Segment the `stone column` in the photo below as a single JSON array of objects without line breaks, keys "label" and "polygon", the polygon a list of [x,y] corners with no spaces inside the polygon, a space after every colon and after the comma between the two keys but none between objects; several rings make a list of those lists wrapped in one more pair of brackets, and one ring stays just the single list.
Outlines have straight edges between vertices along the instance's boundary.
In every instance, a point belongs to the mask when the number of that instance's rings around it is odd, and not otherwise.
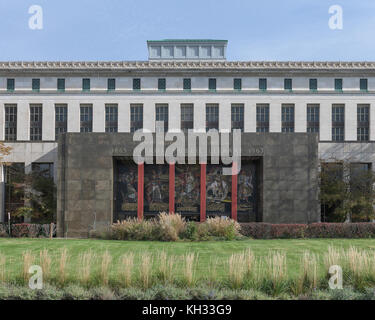
[{"label": "stone column", "polygon": [[352,102],[348,103],[346,103],[345,108],[345,141],[356,141],[357,139],[357,107],[356,103]]},{"label": "stone column", "polygon": [[181,127],[181,111],[180,104],[176,102],[172,102],[170,103],[169,104],[168,111],[169,131],[173,132],[177,132],[180,131]]},{"label": "stone column", "polygon": [[43,103],[42,120],[42,140],[45,141],[51,141],[55,140],[55,114],[54,105],[53,101],[47,101]]},{"label": "stone column", "polygon": [[270,119],[269,128],[269,132],[281,132],[281,104],[279,103],[270,103],[270,116],[269,114]]},{"label": "stone column", "polygon": [[68,104],[68,116],[67,131],[70,132],[80,132],[80,105],[78,101],[73,101]]},{"label": "stone column", "polygon": [[223,102],[219,104],[219,131],[222,132],[230,132],[231,130],[231,103],[229,102]]},{"label": "stone column", "polygon": [[196,101],[194,104],[194,130],[204,131],[205,133],[206,129],[206,107],[205,103],[200,101]]},{"label": "stone column", "polygon": [[[371,103],[370,106],[370,116],[369,114],[370,120],[369,118],[370,124],[369,134],[370,136],[370,141],[375,141],[375,103]],[[373,168],[375,168],[374,165]]]},{"label": "stone column", "polygon": [[332,107],[331,103],[327,102],[325,102],[320,104],[320,140],[323,141],[331,141],[332,139]]},{"label": "stone column", "polygon": [[3,165],[1,165],[0,168],[0,223],[5,221],[5,213],[6,215],[5,208],[5,178],[4,174],[5,174]]},{"label": "stone column", "polygon": [[254,102],[246,102],[244,106],[244,132],[256,132],[256,103]]},{"label": "stone column", "polygon": [[152,131],[150,132],[155,132],[155,103],[151,102],[145,102],[143,105],[143,128]]},{"label": "stone column", "polygon": [[30,109],[29,104],[25,101],[20,101],[17,106],[17,140],[26,141],[24,140],[29,140],[30,134]]},{"label": "stone column", "polygon": [[105,107],[104,103],[100,102],[94,102],[93,105],[93,132],[105,132]]},{"label": "stone column", "polygon": [[120,101],[118,105],[118,132],[130,132],[130,103],[126,101]]},{"label": "stone column", "polygon": [[307,107],[305,103],[302,103],[300,102],[295,104],[295,132],[306,132],[307,130]]}]

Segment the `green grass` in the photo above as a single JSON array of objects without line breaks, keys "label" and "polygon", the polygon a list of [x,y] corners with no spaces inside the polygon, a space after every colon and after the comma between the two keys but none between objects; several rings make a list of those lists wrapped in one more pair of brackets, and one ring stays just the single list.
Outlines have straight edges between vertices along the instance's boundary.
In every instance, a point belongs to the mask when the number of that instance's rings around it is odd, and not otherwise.
[{"label": "green grass", "polygon": [[293,239],[273,240],[249,240],[227,241],[187,242],[161,242],[139,241],[121,241],[86,239],[14,239],[0,238],[0,252],[7,257],[7,268],[9,277],[12,278],[20,274],[22,267],[22,253],[27,250],[31,251],[37,256],[36,265],[39,260],[39,250],[48,249],[52,257],[52,269],[56,271],[57,263],[61,249],[66,247],[69,254],[68,266],[67,270],[69,274],[77,274],[79,254],[91,249],[98,257],[93,268],[97,272],[100,268],[100,257],[107,249],[113,258],[110,274],[116,279],[119,257],[128,252],[134,252],[136,267],[140,261],[139,256],[144,253],[149,253],[157,256],[158,252],[163,250],[169,255],[180,257],[176,270],[177,275],[182,274],[183,256],[188,253],[194,252],[198,257],[197,276],[203,276],[209,274],[214,260],[218,259],[218,277],[224,276],[227,271],[227,262],[231,254],[251,249],[257,257],[263,257],[274,251],[279,251],[285,253],[287,258],[287,272],[290,277],[297,275],[302,253],[307,250],[318,255],[321,268],[323,268],[323,256],[331,246],[347,249],[351,246],[365,250],[375,250],[375,240],[369,239],[311,239],[297,240]]}]

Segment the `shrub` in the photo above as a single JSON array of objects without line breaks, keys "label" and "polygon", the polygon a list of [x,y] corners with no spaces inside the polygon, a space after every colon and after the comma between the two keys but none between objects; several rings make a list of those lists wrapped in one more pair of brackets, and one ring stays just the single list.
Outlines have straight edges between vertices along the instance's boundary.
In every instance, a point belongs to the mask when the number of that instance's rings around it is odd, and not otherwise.
[{"label": "shrub", "polygon": [[158,240],[165,241],[174,241],[178,240],[180,236],[186,228],[186,221],[178,214],[168,214],[164,212],[159,214],[158,219],[155,230],[157,234],[156,236]]},{"label": "shrub", "polygon": [[232,240],[237,237],[240,236],[240,232],[239,232],[241,228],[239,224],[235,220],[222,218],[220,217],[213,218],[208,218],[204,223],[200,224],[201,232],[200,230],[200,235],[207,233],[208,236],[215,237],[223,238],[227,240]]},{"label": "shrub", "polygon": [[150,220],[139,220],[135,218],[129,218],[123,221],[120,221],[112,225],[111,232],[113,239],[122,240],[154,240],[155,235],[156,223],[154,219]]},{"label": "shrub", "polygon": [[180,238],[183,239],[187,239],[193,241],[198,239],[198,226],[196,222],[191,221],[186,223],[185,228],[180,234]]},{"label": "shrub", "polygon": [[8,226],[6,224],[0,223],[0,237],[8,237]]},{"label": "shrub", "polygon": [[298,238],[375,238],[375,223],[323,223],[301,224],[281,224],[259,223],[241,223],[241,233],[242,235],[256,239],[264,239],[283,238],[287,239]]},{"label": "shrub", "polygon": [[[50,235],[50,231],[51,225],[49,224],[34,224],[24,223],[20,223],[18,224],[12,224],[11,227],[11,233],[12,237],[28,237],[32,238],[43,237],[49,237]],[[53,227],[52,234],[54,236],[56,236],[56,225],[52,223],[52,229]],[[0,227],[0,235],[1,237],[1,233],[2,227]]]}]

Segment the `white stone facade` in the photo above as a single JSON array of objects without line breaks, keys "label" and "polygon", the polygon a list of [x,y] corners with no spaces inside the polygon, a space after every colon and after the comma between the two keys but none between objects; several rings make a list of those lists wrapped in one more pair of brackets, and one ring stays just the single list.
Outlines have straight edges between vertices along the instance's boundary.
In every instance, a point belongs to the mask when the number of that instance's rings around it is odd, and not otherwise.
[{"label": "white stone facade", "polygon": [[[246,62],[149,62],[60,63],[56,62],[16,63],[0,63],[0,140],[5,141],[5,105],[11,104],[17,106],[17,140],[5,143],[13,148],[11,155],[5,157],[4,161],[25,163],[25,167],[30,168],[32,162],[54,163],[57,168],[57,144],[55,140],[55,104],[66,104],[68,108],[67,132],[80,132],[80,104],[92,104],[93,108],[92,132],[105,132],[105,104],[115,104],[118,108],[118,132],[130,132],[130,104],[143,104],[143,127],[154,132],[156,119],[155,108],[156,104],[167,104],[169,108],[169,131],[179,130],[181,122],[181,104],[190,104],[194,105],[194,129],[205,130],[206,124],[206,104],[219,104],[219,131],[231,130],[231,104],[244,104],[244,132],[256,132],[257,122],[256,108],[258,104],[269,104],[269,132],[282,132],[281,112],[283,104],[294,105],[294,132],[307,132],[307,104],[315,104],[320,106],[319,130],[320,140],[319,150],[321,158],[327,160],[334,159],[358,162],[375,163],[375,78],[375,63],[329,63],[307,62],[296,63]],[[344,142],[332,142],[332,107],[335,103],[345,105]],[[43,111],[41,141],[30,141],[30,104],[41,104]],[[369,105],[369,140],[357,142],[357,107],[361,104]],[[90,92],[82,92],[82,78],[90,78]],[[57,91],[57,78],[65,78],[65,92]],[[316,92],[309,91],[309,80],[313,78],[317,79],[318,87]],[[32,79],[40,79],[40,92],[32,92]],[[116,89],[108,92],[107,82],[109,78],[116,79]],[[136,91],[132,88],[133,78],[141,78],[141,89]],[[267,90],[263,91],[259,90],[259,78],[267,78]],[[292,91],[284,90],[284,78],[292,79]],[[158,89],[158,78],[166,78],[166,88],[162,91]],[[182,81],[187,78],[191,79],[191,91],[184,90]],[[234,79],[241,79],[242,90],[233,90]],[[14,91],[7,90],[7,82],[9,78],[15,79]],[[210,78],[216,78],[216,90],[209,90],[208,84]],[[342,91],[335,90],[335,79],[343,79]],[[360,79],[367,79],[368,86],[367,91],[360,90]],[[4,215],[3,209],[0,215],[1,222]]]}]

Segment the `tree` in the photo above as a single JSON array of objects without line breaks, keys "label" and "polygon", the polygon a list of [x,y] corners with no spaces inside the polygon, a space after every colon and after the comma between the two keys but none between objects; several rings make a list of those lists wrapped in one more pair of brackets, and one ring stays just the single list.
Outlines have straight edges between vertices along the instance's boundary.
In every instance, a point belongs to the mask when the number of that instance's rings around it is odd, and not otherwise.
[{"label": "tree", "polygon": [[375,175],[368,164],[352,163],[335,161],[328,163],[322,163],[320,173],[320,196],[322,207],[322,221],[329,222],[338,222],[351,221],[355,222],[362,221],[372,221],[375,217],[374,205],[375,203],[375,194],[374,189],[375,179]]}]

